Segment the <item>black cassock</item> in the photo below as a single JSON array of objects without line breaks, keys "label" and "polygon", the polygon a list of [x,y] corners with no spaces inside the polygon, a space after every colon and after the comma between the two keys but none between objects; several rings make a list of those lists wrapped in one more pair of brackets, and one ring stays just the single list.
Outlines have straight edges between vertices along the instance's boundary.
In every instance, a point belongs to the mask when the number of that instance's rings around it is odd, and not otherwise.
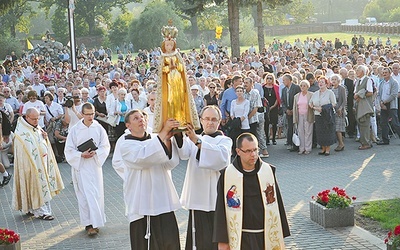
[{"label": "black cassock", "polygon": [[[256,168],[251,172],[243,171],[239,156],[237,156],[233,163],[236,169],[243,174],[243,182],[242,215],[243,221],[242,225],[243,229],[259,230],[264,228],[264,212],[263,199],[260,190],[259,182],[257,174],[260,168],[261,162],[259,159],[256,163]],[[225,205],[224,179],[225,169],[221,171],[221,175],[218,182],[218,192],[215,215],[214,222],[213,242],[229,243],[227,228]],[[264,232],[258,233],[250,233],[242,232],[241,250],[264,250]],[[276,194],[280,215],[283,233],[284,237],[290,236],[290,232],[279,187],[275,175],[275,167],[271,165],[274,175],[276,190]]]}]

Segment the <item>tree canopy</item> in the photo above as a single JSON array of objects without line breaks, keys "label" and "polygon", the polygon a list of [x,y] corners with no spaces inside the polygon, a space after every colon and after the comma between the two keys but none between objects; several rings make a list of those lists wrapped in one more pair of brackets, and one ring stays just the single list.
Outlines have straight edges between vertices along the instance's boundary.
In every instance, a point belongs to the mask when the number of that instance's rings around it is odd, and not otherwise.
[{"label": "tree canopy", "polygon": [[162,41],[161,28],[164,26],[168,25],[168,21],[172,19],[173,25],[177,27],[179,31],[177,39],[177,46],[181,47],[186,43],[186,38],[183,32],[183,23],[180,17],[176,13],[170,3],[159,1],[154,1],[147,6],[138,19],[133,20],[129,28],[129,33],[128,38],[133,44],[135,48],[144,48],[148,49],[160,46]]},{"label": "tree canopy", "polygon": [[379,23],[380,22],[397,22],[399,21],[400,11],[400,0],[373,0],[375,1],[371,1],[365,6],[363,14],[364,17],[376,17]]}]

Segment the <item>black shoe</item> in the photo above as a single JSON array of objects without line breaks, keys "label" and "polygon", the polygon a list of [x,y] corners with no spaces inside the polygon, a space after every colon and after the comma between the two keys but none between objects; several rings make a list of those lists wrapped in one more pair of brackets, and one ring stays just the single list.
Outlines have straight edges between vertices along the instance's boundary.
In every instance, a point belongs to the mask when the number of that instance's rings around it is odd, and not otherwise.
[{"label": "black shoe", "polygon": [[8,176],[4,176],[3,179],[2,186],[3,186],[7,185],[10,181],[12,176],[10,173]]},{"label": "black shoe", "polygon": [[270,142],[267,142],[266,145],[270,145]]},{"label": "black shoe", "polygon": [[277,142],[275,141],[273,141],[273,145],[277,145]]},{"label": "black shoe", "polygon": [[379,145],[389,145],[389,142],[380,141],[375,144]]}]

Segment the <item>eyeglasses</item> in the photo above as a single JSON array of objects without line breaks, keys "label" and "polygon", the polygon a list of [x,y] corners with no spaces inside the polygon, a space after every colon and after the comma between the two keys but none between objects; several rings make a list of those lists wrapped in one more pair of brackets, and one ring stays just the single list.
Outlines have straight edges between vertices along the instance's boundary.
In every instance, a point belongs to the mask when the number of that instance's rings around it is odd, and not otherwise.
[{"label": "eyeglasses", "polygon": [[212,86],[208,87],[211,89],[215,89],[216,88]]},{"label": "eyeglasses", "polygon": [[36,118],[33,118],[29,116],[26,116],[28,119],[36,121],[40,120],[40,117]]},{"label": "eyeglasses", "polygon": [[265,79],[269,80],[273,80],[273,78],[272,77],[268,77]]},{"label": "eyeglasses", "polygon": [[246,154],[257,153],[258,151],[258,149],[257,148],[253,149],[243,150],[239,148],[239,150]]},{"label": "eyeglasses", "polygon": [[206,122],[209,122],[216,123],[220,121],[218,118],[211,118],[205,117],[207,118],[202,118],[200,119]]}]

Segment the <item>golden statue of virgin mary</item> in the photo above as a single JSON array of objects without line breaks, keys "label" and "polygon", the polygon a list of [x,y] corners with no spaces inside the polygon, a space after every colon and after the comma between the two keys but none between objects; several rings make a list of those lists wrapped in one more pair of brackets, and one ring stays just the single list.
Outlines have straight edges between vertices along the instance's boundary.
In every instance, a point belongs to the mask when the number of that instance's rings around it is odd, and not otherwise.
[{"label": "golden statue of virgin mary", "polygon": [[173,118],[180,122],[179,130],[184,130],[187,124],[189,123],[193,125],[196,130],[200,128],[199,118],[194,101],[190,91],[190,87],[186,80],[186,67],[180,54],[176,49],[176,38],[178,31],[176,27],[170,25],[168,26],[164,26],[161,31],[164,39],[161,46],[162,53],[161,53],[159,74],[161,82],[157,86],[157,95],[154,114],[154,123],[153,132],[157,133],[161,131],[162,126],[167,119]]}]

